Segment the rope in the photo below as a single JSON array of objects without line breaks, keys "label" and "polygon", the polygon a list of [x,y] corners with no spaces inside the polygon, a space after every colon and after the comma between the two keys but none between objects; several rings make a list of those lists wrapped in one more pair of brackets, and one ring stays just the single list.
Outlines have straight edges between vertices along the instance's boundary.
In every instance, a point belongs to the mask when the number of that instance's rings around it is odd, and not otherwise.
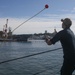
[{"label": "rope", "polygon": [[61,49],[63,48],[56,48],[58,49],[54,49],[41,52],[29,55],[21,57],[8,60],[7,60],[0,62],[0,64],[3,64],[4,63],[13,61],[25,58],[32,57],[33,56],[42,54],[54,51]]},{"label": "rope", "polygon": [[34,17],[40,13],[45,9],[47,8],[45,8],[43,9],[36,14],[31,17],[25,21],[15,28],[12,32],[13,32],[22,25],[27,22]]}]

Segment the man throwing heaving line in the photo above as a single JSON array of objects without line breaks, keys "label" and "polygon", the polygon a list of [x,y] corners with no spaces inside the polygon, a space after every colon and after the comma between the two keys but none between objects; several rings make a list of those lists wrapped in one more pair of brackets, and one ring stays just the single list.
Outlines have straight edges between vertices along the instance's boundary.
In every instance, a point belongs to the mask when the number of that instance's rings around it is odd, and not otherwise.
[{"label": "man throwing heaving line", "polygon": [[64,18],[66,19],[61,19],[62,25],[63,30],[59,31],[52,39],[48,38],[50,39],[46,38],[46,43],[49,45],[54,44],[59,41],[60,41],[63,49],[63,54],[64,54],[63,58],[64,58],[63,64],[61,68],[61,72],[60,70],[61,74],[62,75],[72,75],[73,72],[75,68],[75,36],[71,29],[70,28],[72,24],[72,21],[68,18]]}]

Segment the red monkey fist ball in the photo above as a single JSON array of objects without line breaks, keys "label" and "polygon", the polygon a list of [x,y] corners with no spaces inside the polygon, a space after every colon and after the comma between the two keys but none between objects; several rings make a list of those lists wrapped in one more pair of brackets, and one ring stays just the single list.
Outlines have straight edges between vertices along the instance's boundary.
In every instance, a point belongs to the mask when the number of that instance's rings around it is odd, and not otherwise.
[{"label": "red monkey fist ball", "polygon": [[46,8],[50,7],[46,4],[45,7]]}]

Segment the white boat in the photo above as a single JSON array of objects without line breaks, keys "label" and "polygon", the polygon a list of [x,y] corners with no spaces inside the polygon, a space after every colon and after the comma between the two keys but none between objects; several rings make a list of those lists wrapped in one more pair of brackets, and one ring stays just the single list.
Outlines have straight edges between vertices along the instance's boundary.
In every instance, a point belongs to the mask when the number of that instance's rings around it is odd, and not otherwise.
[{"label": "white boat", "polygon": [[28,37],[27,42],[42,42],[46,40],[42,39],[37,39],[29,38]]}]

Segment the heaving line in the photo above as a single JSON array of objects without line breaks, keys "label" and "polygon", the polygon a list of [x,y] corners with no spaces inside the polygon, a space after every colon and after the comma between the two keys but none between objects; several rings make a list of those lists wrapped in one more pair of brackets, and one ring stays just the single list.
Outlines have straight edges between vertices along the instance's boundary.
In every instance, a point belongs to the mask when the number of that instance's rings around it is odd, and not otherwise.
[{"label": "heaving line", "polygon": [[43,9],[31,17],[19,25],[11,32],[13,32],[18,28],[23,25],[23,24],[27,22],[36,16],[49,7],[47,4],[46,4],[44,8],[45,9]]},{"label": "heaving line", "polygon": [[0,64],[1,64],[13,61],[21,59],[30,57],[42,54],[54,51],[62,49],[63,48],[56,48],[58,49],[54,49],[41,52],[29,55],[21,57],[8,60],[7,60],[0,62]]}]

